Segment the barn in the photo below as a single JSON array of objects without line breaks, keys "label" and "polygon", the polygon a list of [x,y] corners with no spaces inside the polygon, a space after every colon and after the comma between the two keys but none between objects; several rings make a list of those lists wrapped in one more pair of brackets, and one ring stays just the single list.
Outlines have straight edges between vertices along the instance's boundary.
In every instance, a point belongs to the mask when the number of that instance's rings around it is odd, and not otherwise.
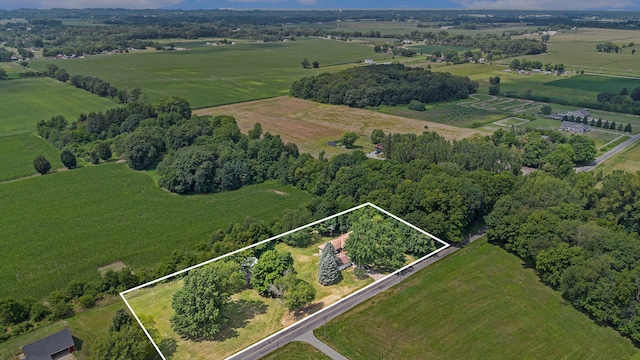
[{"label": "barn", "polygon": [[75,344],[68,328],[61,331],[24,346],[22,348],[25,360],[57,360],[64,359],[75,351]]}]

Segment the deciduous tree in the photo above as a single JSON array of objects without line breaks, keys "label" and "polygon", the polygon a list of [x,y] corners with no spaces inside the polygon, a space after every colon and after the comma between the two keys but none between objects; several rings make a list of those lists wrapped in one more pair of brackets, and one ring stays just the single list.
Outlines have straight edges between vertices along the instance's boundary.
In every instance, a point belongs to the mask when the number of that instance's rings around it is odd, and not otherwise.
[{"label": "deciduous tree", "polygon": [[347,149],[352,148],[354,144],[357,140],[358,136],[355,132],[351,131],[347,131],[341,136],[340,141]]},{"label": "deciduous tree", "polygon": [[37,172],[41,174],[45,174],[49,172],[51,168],[51,164],[43,155],[39,155],[35,158],[34,163],[34,167]]},{"label": "deciduous tree", "polygon": [[77,165],[77,161],[76,157],[70,150],[66,149],[62,151],[60,155],[60,159],[63,165],[69,169],[73,168]]},{"label": "deciduous tree", "polygon": [[176,311],[170,320],[174,331],[189,339],[212,339],[224,326],[228,319],[224,317],[223,312],[232,294],[244,284],[244,278],[238,265],[230,262],[223,262],[219,261],[193,270],[185,277],[183,287],[173,295],[172,308]]},{"label": "deciduous tree", "polygon": [[278,296],[270,290],[270,285],[274,284],[280,278],[290,273],[296,274],[293,265],[293,258],[289,252],[282,252],[275,250],[270,250],[263,253],[260,257],[257,264],[253,268],[253,275],[251,279],[251,285],[263,296],[267,297]]}]

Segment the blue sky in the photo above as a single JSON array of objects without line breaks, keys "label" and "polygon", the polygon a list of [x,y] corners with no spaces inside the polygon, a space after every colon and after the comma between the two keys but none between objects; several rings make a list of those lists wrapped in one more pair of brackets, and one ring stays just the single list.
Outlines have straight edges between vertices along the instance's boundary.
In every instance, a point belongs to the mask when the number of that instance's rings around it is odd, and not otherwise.
[{"label": "blue sky", "polygon": [[348,1],[340,0],[25,0],[0,0],[0,9],[33,8],[39,9],[48,8],[129,8],[133,9],[156,8],[183,9],[211,9],[224,8],[247,9],[291,9],[295,8],[310,9],[350,9],[359,8],[408,9],[417,8],[426,9],[430,8],[439,9],[511,9],[534,10],[554,10],[567,9],[584,10],[599,9],[622,10],[640,10],[640,0],[522,0],[387,0],[352,0]]}]

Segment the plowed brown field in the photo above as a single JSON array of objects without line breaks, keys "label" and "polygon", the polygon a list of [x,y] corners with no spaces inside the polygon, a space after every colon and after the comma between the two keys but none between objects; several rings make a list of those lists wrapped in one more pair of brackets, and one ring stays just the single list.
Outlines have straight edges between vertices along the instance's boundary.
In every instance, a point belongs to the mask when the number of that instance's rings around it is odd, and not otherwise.
[{"label": "plowed brown field", "polygon": [[[345,151],[339,147],[334,147],[327,145],[327,141],[337,141],[345,131],[354,131],[360,135],[369,136],[374,129],[381,129],[386,133],[421,133],[425,131],[435,131],[449,140],[465,138],[475,133],[485,134],[486,130],[462,128],[436,123],[385,114],[369,110],[323,104],[286,96],[268,99],[196,110],[193,113],[200,115],[229,115],[234,117],[243,134],[254,127],[255,122],[260,122],[264,131],[280,135],[284,142],[291,142],[297,144],[300,150],[316,155],[323,150],[330,156]],[[360,142],[355,145],[362,145],[365,152],[374,149],[372,144],[369,149],[367,142]]]}]

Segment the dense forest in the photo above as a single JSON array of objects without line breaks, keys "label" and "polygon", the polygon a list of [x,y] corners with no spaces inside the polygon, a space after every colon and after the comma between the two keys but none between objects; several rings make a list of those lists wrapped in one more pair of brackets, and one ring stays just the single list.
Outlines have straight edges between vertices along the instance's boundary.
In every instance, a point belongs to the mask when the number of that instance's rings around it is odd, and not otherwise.
[{"label": "dense forest", "polygon": [[291,94],[297,97],[314,100],[322,103],[339,104],[362,108],[369,106],[408,104],[413,100],[426,103],[455,100],[467,98],[469,94],[477,92],[478,84],[467,77],[454,76],[448,73],[433,72],[419,68],[410,68],[400,64],[374,65],[352,68],[331,74],[327,73],[316,76],[303,78],[293,83],[291,89]]}]

